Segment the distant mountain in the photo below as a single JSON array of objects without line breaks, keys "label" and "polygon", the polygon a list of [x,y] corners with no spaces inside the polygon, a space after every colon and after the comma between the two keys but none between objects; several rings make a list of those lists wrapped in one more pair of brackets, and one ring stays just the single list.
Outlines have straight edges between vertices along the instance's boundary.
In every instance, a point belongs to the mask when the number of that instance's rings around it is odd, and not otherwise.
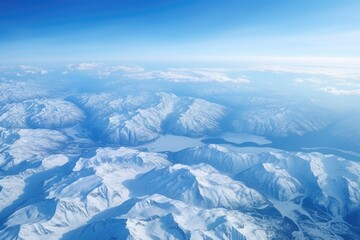
[{"label": "distant mountain", "polygon": [[0,105],[12,103],[21,101],[25,100],[29,100],[40,97],[44,97],[49,95],[49,92],[46,87],[43,86],[37,82],[33,81],[21,81],[1,80],[0,85],[1,92],[0,95]]},{"label": "distant mountain", "polygon": [[354,146],[360,149],[360,129],[359,125],[360,119],[360,114],[355,112],[352,116],[344,118],[337,122],[332,126],[331,127],[331,134],[334,138],[339,140],[341,142],[345,143],[345,145],[349,145]]},{"label": "distant mountain", "polygon": [[264,98],[254,97],[246,100],[242,105],[241,111],[238,111],[234,116],[232,122],[233,129],[239,132],[276,137],[286,137],[292,135],[303,135],[306,133],[320,130],[328,126],[332,121],[332,113],[307,100],[297,101],[287,98],[283,99],[269,98]]}]

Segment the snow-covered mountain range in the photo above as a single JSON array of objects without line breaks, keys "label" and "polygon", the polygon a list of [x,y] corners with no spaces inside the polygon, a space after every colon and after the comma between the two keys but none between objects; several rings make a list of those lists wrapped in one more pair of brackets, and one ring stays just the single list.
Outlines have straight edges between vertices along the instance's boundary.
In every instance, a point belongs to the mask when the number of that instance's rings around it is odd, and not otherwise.
[{"label": "snow-covered mountain range", "polygon": [[[0,98],[0,239],[217,239],[360,239],[360,162],[332,154],[302,150],[300,145],[298,151],[272,147],[255,141],[259,137],[254,135],[280,137],[286,141],[288,136],[300,136],[329,129],[329,136],[346,139],[353,139],[353,145],[358,144],[356,118],[344,120],[319,106],[310,107],[310,101],[297,102],[255,97],[249,106],[240,108],[207,99],[162,91],[156,92],[137,90],[126,93],[115,90],[58,95],[50,94],[55,90],[30,82],[2,83]],[[216,138],[222,140],[215,143],[209,143],[204,140]],[[255,146],[243,146],[237,143],[252,142]],[[226,130],[231,132],[231,139],[223,134]],[[354,157],[358,153],[351,148]]]}]

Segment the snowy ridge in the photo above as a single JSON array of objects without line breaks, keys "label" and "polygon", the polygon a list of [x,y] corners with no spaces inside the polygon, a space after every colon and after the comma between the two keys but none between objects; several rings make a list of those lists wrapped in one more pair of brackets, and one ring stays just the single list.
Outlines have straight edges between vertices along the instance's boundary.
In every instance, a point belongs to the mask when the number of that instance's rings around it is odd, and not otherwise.
[{"label": "snowy ridge", "polygon": [[149,94],[145,94],[115,99],[107,95],[84,95],[76,99],[75,102],[87,111],[90,112],[91,124],[95,133],[100,136],[100,138],[112,143],[121,143],[125,145],[137,145],[154,140],[159,137],[162,132],[173,133],[178,135],[193,136],[202,136],[206,134],[214,133],[220,130],[220,126],[219,121],[225,116],[225,108],[221,105],[208,102],[203,100],[186,97],[177,97],[176,95],[167,93],[159,93],[154,95]]},{"label": "snowy ridge", "polygon": [[308,154],[298,153],[297,155],[310,163],[310,167],[314,176],[316,179],[316,183],[321,190],[321,194],[319,203],[326,208],[328,212],[334,216],[341,215],[345,215],[354,211],[358,211],[360,208],[360,168],[359,164],[329,155],[330,156],[323,156],[319,154]]},{"label": "snowy ridge", "polygon": [[238,175],[239,179],[242,180],[252,187],[263,193],[265,193],[276,199],[283,201],[291,200],[297,197],[302,194],[303,190],[298,180],[293,177],[284,169],[271,163],[259,163],[247,170]]},{"label": "snowy ridge", "polygon": [[[109,208],[122,204],[125,200],[129,199],[129,191],[123,184],[124,181],[133,178],[140,173],[148,171],[156,167],[166,166],[169,163],[163,155],[154,153],[138,152],[140,151],[124,148],[115,149],[105,148],[96,151],[94,156],[88,159],[82,158],[78,161],[72,172],[68,175],[60,176],[45,175],[44,184],[41,188],[45,195],[38,203],[25,206],[19,209],[9,216],[8,220],[5,224],[6,228],[0,231],[0,234],[13,234],[10,236],[19,236],[24,239],[44,239],[49,238],[58,239],[64,233],[83,224],[93,216]],[[43,160],[43,164],[52,161],[56,165],[64,168],[63,156],[50,156],[58,161],[50,160],[49,157]],[[29,218],[23,216],[30,216]]]},{"label": "snowy ridge", "polygon": [[[199,163],[201,162],[209,164],[223,172],[231,175],[235,174],[236,178],[244,182],[248,187],[252,187],[259,192],[264,194],[270,198],[279,201],[290,201],[292,200],[301,204],[292,210],[295,211],[302,207],[308,210],[310,218],[321,219],[321,221],[328,221],[331,219],[337,219],[346,218],[352,226],[356,226],[360,207],[360,185],[359,187],[360,177],[359,164],[331,155],[324,155],[317,153],[291,153],[282,151],[261,153],[239,153],[219,145],[209,145],[204,147],[189,148],[179,152],[174,155],[174,161],[189,164]],[[301,217],[297,216],[293,221],[300,221]],[[326,231],[326,227],[321,231]],[[339,224],[343,224],[340,220]]]},{"label": "snowy ridge", "polygon": [[[232,178],[204,163],[195,165],[172,164],[165,154],[146,152],[124,147],[118,148],[99,148],[78,159],[72,160],[62,153],[44,156],[38,166],[24,170],[19,177],[1,177],[0,183],[2,187],[0,194],[9,215],[4,220],[0,233],[6,239],[18,238],[23,239],[82,239],[103,234],[105,239],[113,237],[132,239],[141,239],[163,237],[170,239],[208,238],[221,239],[246,238],[268,239],[281,236],[284,240],[293,236],[325,236],[329,239],[335,238],[336,234],[359,237],[355,222],[346,222],[340,219],[349,215],[353,216],[359,213],[359,164],[330,155],[280,152],[263,154],[248,153],[248,158],[257,159],[242,166],[243,170],[237,175],[230,172]],[[201,148],[190,148],[182,151],[203,151],[209,155],[207,159],[220,159],[219,156],[234,155],[223,159],[235,159],[239,157],[242,162],[244,155],[218,145],[209,145]],[[27,202],[23,205],[15,200],[23,194],[31,194],[26,187],[29,180],[39,189],[32,193],[37,201]],[[17,192],[9,190],[9,180],[16,185]],[[333,223],[343,227],[332,231]],[[278,211],[286,213],[290,218],[284,218]],[[60,175],[53,175],[54,169]],[[242,183],[233,178],[242,179]],[[284,204],[277,204],[278,199]],[[43,195],[35,195],[40,191]]]},{"label": "snowy ridge", "polygon": [[37,83],[30,81],[21,82],[19,81],[3,81],[3,79],[1,83],[0,81],[0,104],[4,104],[22,101],[25,100],[32,99],[38,97],[43,97],[48,95],[49,94],[47,89]]},{"label": "snowy ridge", "polygon": [[2,177],[0,180],[0,190],[1,188],[0,195],[0,202],[2,203],[0,207],[0,211],[7,207],[8,206],[18,198],[23,192],[24,186],[25,188],[25,183],[23,179],[21,177],[17,176],[5,176],[7,177]]},{"label": "snowy ridge", "polygon": [[[64,239],[86,239],[90,237],[95,236],[107,239],[146,239],[150,238],[157,239],[161,238],[166,239],[267,239],[276,236],[280,236],[284,233],[270,226],[266,220],[258,220],[249,215],[236,211],[228,211],[224,209],[215,209],[209,210],[187,205],[180,201],[170,199],[160,195],[154,195],[147,197],[138,199],[134,201],[130,201],[123,206],[113,210],[113,213],[109,213],[101,218],[77,230],[65,235]],[[281,222],[281,220],[276,220],[273,222]],[[107,228],[110,231],[102,231]]]},{"label": "snowy ridge", "polygon": [[51,129],[58,128],[69,127],[81,122],[85,119],[84,113],[73,104],[64,100],[54,99],[35,99],[37,100],[32,100],[16,103],[7,104],[0,108],[0,126],[10,128],[47,128]]},{"label": "snowy ridge", "polygon": [[131,188],[139,195],[153,194],[158,193],[173,199],[177,199],[189,204],[199,206],[205,208],[211,208],[220,207],[232,209],[262,208],[270,205],[263,196],[254,190],[248,188],[240,182],[235,181],[228,177],[218,173],[215,169],[205,164],[190,166],[177,164],[172,166],[160,169],[153,170],[137,178],[134,183],[130,184]]},{"label": "snowy ridge", "polygon": [[157,167],[165,166],[169,163],[165,155],[157,153],[147,152],[142,152],[134,149],[123,147],[117,149],[107,148],[96,149],[96,153],[93,157],[89,158],[80,158],[75,167],[74,166],[74,171],[78,171],[85,168],[101,166],[107,164],[114,164],[119,165],[124,167],[128,166],[137,167],[143,167],[151,169]]},{"label": "snowy ridge", "polygon": [[2,160],[1,158],[0,164],[1,168],[7,171],[16,167],[20,167],[28,168],[30,163],[40,162],[39,158],[44,157],[50,152],[62,151],[60,150],[65,147],[68,142],[68,137],[61,132],[56,130],[40,129],[22,129],[14,131],[7,131],[3,134],[8,134],[1,147],[6,149],[6,154]]},{"label": "snowy ridge", "polygon": [[166,123],[168,132],[179,135],[185,135],[195,137],[202,136],[205,134],[210,134],[220,130],[219,119],[223,118],[226,111],[224,107],[218,104],[208,102],[204,100],[200,99],[189,99],[186,104],[182,103],[182,106],[170,117],[173,119],[168,119],[168,122]]},{"label": "snowy ridge", "polygon": [[178,152],[174,154],[174,160],[179,163],[188,164],[207,163],[218,170],[225,173],[233,175],[245,170],[259,162],[265,161],[265,159],[272,158],[273,155],[266,153],[261,154],[241,153],[216,144],[211,144],[204,147],[200,147],[188,148]]}]

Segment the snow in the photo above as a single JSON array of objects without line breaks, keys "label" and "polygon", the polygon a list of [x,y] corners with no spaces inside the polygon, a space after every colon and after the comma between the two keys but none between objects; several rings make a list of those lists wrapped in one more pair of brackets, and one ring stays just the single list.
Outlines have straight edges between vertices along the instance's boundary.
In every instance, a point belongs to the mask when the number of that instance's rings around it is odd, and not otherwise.
[{"label": "snow", "polygon": [[[70,235],[66,239],[74,238],[79,239],[85,239],[90,236],[103,236],[107,239],[113,238],[148,239],[149,237],[153,239],[188,239],[192,238],[209,239],[266,239],[274,234],[274,230],[263,222],[263,225],[259,224],[255,224],[255,219],[248,215],[235,211],[228,211],[221,209],[207,210],[187,205],[180,201],[170,199],[160,195],[153,195],[139,200],[124,214],[91,223],[81,230]],[[111,230],[103,232],[103,228]]]},{"label": "snow", "polygon": [[261,154],[243,152],[239,152],[235,150],[219,145],[211,144],[206,146],[189,148],[183,150],[179,152],[174,155],[175,161],[184,164],[189,164],[206,163],[212,166],[222,172],[233,175],[245,170],[257,163],[262,161],[262,158],[273,157],[267,153]]},{"label": "snow", "polygon": [[[36,239],[38,234],[53,238],[59,238],[62,234],[82,225],[93,216],[107,209],[121,204],[129,198],[129,191],[123,182],[134,178],[139,174],[150,170],[157,167],[161,167],[169,164],[164,155],[155,153],[141,152],[137,150],[122,147],[115,149],[107,148],[97,149],[94,156],[87,158],[80,158],[73,170],[70,174],[63,177],[51,177],[44,183],[43,187],[45,195],[39,202],[49,202],[47,208],[53,210],[45,211],[44,214],[39,214],[37,208],[31,207],[27,207],[21,208],[11,216],[6,224],[9,229],[22,224],[19,220],[26,214],[34,218],[25,220],[27,228],[22,230],[28,237]],[[57,155],[55,156],[50,156],[52,163],[56,162],[57,166],[64,167],[64,156]],[[43,229],[41,234],[35,229]]]},{"label": "snow", "polygon": [[123,98],[119,97],[115,99],[108,95],[85,95],[78,97],[76,101],[78,105],[86,109],[87,112],[90,112],[91,126],[93,126],[93,130],[100,139],[112,143],[120,143],[133,146],[150,142],[156,140],[164,132],[184,136],[202,136],[220,131],[220,122],[225,114],[225,107],[220,105],[203,100],[186,97],[179,97],[173,94],[160,92],[156,94],[151,94],[147,93],[138,95],[131,95]]},{"label": "snow", "polygon": [[34,81],[23,81],[25,82],[17,81],[3,81],[1,82],[0,83],[0,104],[7,104],[9,103],[21,101],[38,97],[43,97],[48,95],[49,94],[46,88],[45,88],[39,84]]},{"label": "snow", "polygon": [[152,168],[164,166],[169,164],[166,155],[158,153],[146,152],[124,147],[118,148],[103,148],[97,149],[95,155],[90,158],[83,158],[79,159],[79,160],[74,168],[74,171],[78,171],[85,168],[94,167],[100,166],[106,164],[119,165],[123,167],[141,167]]},{"label": "snow", "polygon": [[[40,195],[28,204],[14,208],[16,210],[10,213],[0,234],[6,238],[18,237],[26,239],[85,239],[97,236],[107,238],[126,237],[139,239],[156,238],[178,239],[184,237],[222,239],[245,238],[267,239],[282,234],[275,229],[284,227],[300,240],[305,236],[325,236],[331,240],[335,235],[331,231],[330,225],[317,220],[317,214],[302,206],[301,202],[306,198],[323,200],[311,203],[315,206],[326,204],[331,223],[344,224],[342,228],[336,230],[341,234],[349,229],[348,224],[340,217],[359,209],[359,164],[329,155],[324,155],[317,153],[290,153],[282,151],[266,153],[252,152],[245,154],[223,146],[210,144],[181,151],[177,157],[184,151],[188,153],[196,152],[215,167],[203,163],[173,164],[168,160],[166,154],[150,152],[126,147],[112,148],[98,148],[75,161],[71,171],[69,169],[70,158],[64,154],[45,154],[40,163],[39,171],[27,171],[27,179],[42,175],[46,181],[40,187],[45,195]],[[21,178],[12,176],[0,178],[1,189],[0,194],[4,206],[11,206],[24,193],[25,181]],[[279,211],[293,221],[301,232],[283,223],[282,215],[255,217],[264,209],[271,211]],[[222,161],[218,166],[212,159],[228,161],[239,164],[239,170],[234,172],[223,166]],[[53,176],[50,171],[57,168],[61,176]],[[336,199],[340,203],[335,205],[332,199]],[[190,157],[197,160],[196,154]],[[293,202],[299,198],[301,203]],[[47,130],[48,134],[55,130]]]},{"label": "snow", "polygon": [[176,164],[172,166],[153,170],[139,177],[129,185],[134,191],[135,195],[145,195],[158,193],[171,198],[180,200],[188,204],[200,206],[206,208],[211,208],[220,207],[232,209],[262,208],[268,205],[266,199],[259,193],[245,186],[245,185],[219,173],[213,168],[205,164],[196,165],[191,167],[184,165]]},{"label": "snow", "polygon": [[8,155],[5,157],[5,161],[2,168],[6,170],[17,167],[24,162],[37,162],[40,158],[44,157],[50,153],[61,150],[65,146],[68,140],[67,136],[60,132],[56,130],[40,129],[21,129],[15,132],[11,133],[4,145],[8,145],[7,151]]},{"label": "snow", "polygon": [[0,203],[1,201],[0,207],[0,211],[7,207],[8,206],[16,200],[23,192],[23,190],[25,186],[25,182],[21,177],[17,176],[6,176],[1,178],[0,179]]},{"label": "snow", "polygon": [[194,137],[198,137],[203,135],[220,131],[219,121],[224,117],[226,110],[223,106],[205,101],[200,99],[191,99],[191,103],[181,107],[179,113],[176,113],[177,117],[172,124],[168,124],[168,131],[178,135],[186,135]]},{"label": "snow", "polygon": [[50,169],[55,167],[62,166],[68,162],[69,160],[67,156],[63,154],[54,154],[56,155],[52,155],[45,157],[42,161],[42,167],[46,170]]},{"label": "snow", "polygon": [[[329,124],[328,112],[318,107],[309,108],[309,102],[300,103],[278,99],[250,97],[237,108],[238,103],[205,99],[168,92],[160,92],[168,88],[135,83],[107,82],[112,87],[120,83],[120,89],[101,92],[83,93],[73,89],[65,93],[50,94],[50,89],[30,82],[10,82],[0,83],[0,239],[206,239],[317,239],[359,238],[360,198],[360,163],[335,156],[311,152],[290,152],[278,149],[260,147],[237,147],[231,144],[206,144],[204,139],[217,138],[236,144],[251,142],[261,145],[272,143],[265,136],[279,136],[300,135],[322,129]],[[340,135],[346,121],[330,127],[331,133]],[[229,101],[237,98],[229,95]],[[353,122],[349,129],[356,128]]]},{"label": "snow", "polygon": [[256,189],[260,192],[267,194],[272,197],[281,201],[288,201],[293,199],[297,197],[303,193],[302,187],[299,181],[293,177],[284,169],[272,163],[260,163],[243,172],[238,175],[239,179],[243,181],[250,186]]},{"label": "snow", "polygon": [[72,126],[84,120],[85,116],[83,112],[73,104],[64,100],[56,99],[43,99],[28,100],[23,102],[6,104],[0,110],[0,126],[11,128],[47,128],[51,129],[56,128],[60,128]]},{"label": "snow", "polygon": [[[325,202],[326,207],[328,207],[330,212],[335,216],[342,214],[348,210],[360,207],[360,165],[357,163],[333,156],[334,155],[325,155],[325,156],[315,153],[307,155],[299,153],[298,155],[302,158],[310,162],[310,166],[316,180],[317,185],[321,188],[322,193],[326,199]],[[336,203],[329,201],[333,198],[336,199]]]}]

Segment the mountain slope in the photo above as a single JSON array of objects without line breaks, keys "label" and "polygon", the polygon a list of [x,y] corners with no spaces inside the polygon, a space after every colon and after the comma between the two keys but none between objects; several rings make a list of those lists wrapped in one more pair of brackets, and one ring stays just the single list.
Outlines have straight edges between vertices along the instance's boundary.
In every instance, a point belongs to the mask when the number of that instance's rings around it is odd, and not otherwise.
[{"label": "mountain slope", "polygon": [[[124,203],[124,207],[120,206],[102,217],[66,235],[63,239],[86,239],[94,237],[99,237],[103,239],[172,239],[267,239],[276,236],[281,236],[286,238],[282,231],[287,231],[286,227],[279,229],[274,228],[267,220],[257,219],[249,215],[235,211],[228,211],[222,208],[209,210],[195,207],[187,205],[180,201],[170,199],[160,195],[154,195],[147,197]],[[273,219],[273,223],[281,223],[282,219]],[[109,229],[105,233],[103,229]]]},{"label": "mountain slope", "polygon": [[91,127],[100,140],[112,143],[120,143],[124,145],[137,145],[154,140],[159,137],[161,133],[173,133],[178,135],[193,136],[202,136],[206,134],[214,133],[220,130],[220,120],[225,116],[225,108],[221,105],[208,102],[203,100],[186,97],[179,97],[173,94],[166,93],[148,94],[145,93],[140,95],[136,95],[115,98],[108,95],[85,95],[75,98],[74,102],[87,111],[90,117]]},{"label": "mountain slope", "polygon": [[272,197],[277,199],[283,201],[291,200],[297,197],[303,193],[302,187],[298,180],[293,177],[284,169],[272,163],[260,163],[246,170],[238,175],[238,178],[243,181],[250,186],[256,189],[260,192],[267,194]]},{"label": "mountain slope", "polygon": [[85,119],[83,112],[73,104],[64,100],[56,99],[37,99],[33,100],[29,100],[22,102],[6,104],[0,110],[0,126],[8,128],[47,128],[51,129],[69,127],[81,122]]},{"label": "mountain slope", "polygon": [[[16,208],[9,216],[4,223],[5,228],[0,231],[0,235],[9,234],[9,239],[18,236],[22,239],[59,239],[63,233],[80,226],[92,217],[107,209],[118,205],[129,199],[129,191],[123,183],[124,181],[135,178],[138,174],[149,171],[154,168],[165,166],[169,164],[165,156],[161,154],[142,152],[135,150],[121,147],[117,149],[105,148],[97,149],[91,157],[78,159],[75,166],[71,169],[68,168],[73,164],[66,165],[62,156],[53,156],[45,158],[42,163],[38,168],[42,169],[50,163],[57,165],[56,171],[57,175],[53,175],[53,171],[44,171],[39,173],[34,169],[34,175],[30,175],[25,181],[36,181],[36,186],[30,186],[35,193],[27,192],[23,194],[33,195],[34,204],[25,202],[25,206],[13,206],[9,204],[11,208]],[[3,197],[7,197],[9,194],[1,192]],[[36,191],[42,194],[36,195]]]},{"label": "mountain slope", "polygon": [[235,181],[228,177],[218,173],[215,169],[205,164],[190,166],[177,164],[172,166],[160,169],[155,169],[138,177],[134,182],[129,185],[139,195],[153,194],[157,193],[171,198],[180,200],[188,204],[196,205],[205,208],[211,208],[220,207],[232,209],[263,208],[270,205],[263,196],[257,192],[248,188],[240,182]]},{"label": "mountain slope", "polygon": [[236,174],[247,169],[251,167],[257,163],[265,161],[269,158],[273,158],[273,155],[266,153],[259,154],[247,153],[243,153],[236,151],[230,149],[219,145],[212,144],[202,147],[188,148],[178,152],[173,155],[174,161],[179,163],[191,165],[191,164],[204,163],[208,164],[220,171],[231,175]]}]

